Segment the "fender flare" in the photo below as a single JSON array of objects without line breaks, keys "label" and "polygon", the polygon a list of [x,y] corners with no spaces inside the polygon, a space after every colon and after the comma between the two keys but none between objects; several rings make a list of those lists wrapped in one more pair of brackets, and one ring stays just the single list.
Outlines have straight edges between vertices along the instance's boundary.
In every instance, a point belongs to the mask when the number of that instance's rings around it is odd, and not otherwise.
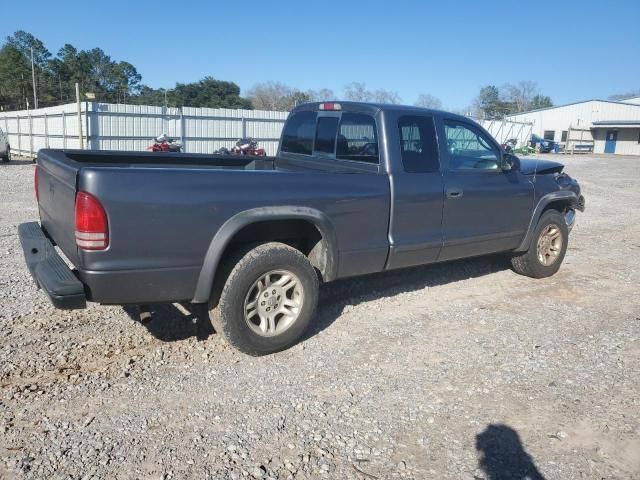
[{"label": "fender flare", "polygon": [[532,240],[535,229],[544,209],[552,202],[565,200],[570,205],[575,205],[578,201],[578,196],[575,192],[568,190],[563,190],[549,193],[540,198],[534,210],[526,233],[519,247],[515,249],[515,252],[522,252],[527,251]]},{"label": "fender flare", "polygon": [[253,223],[274,220],[305,220],[311,222],[319,231],[327,246],[327,261],[324,276],[325,282],[335,279],[337,272],[339,254],[336,234],[332,224],[326,215],[320,211],[312,208],[293,206],[278,206],[276,207],[261,207],[243,211],[233,216],[225,222],[215,234],[209,246],[205,256],[202,268],[199,275],[192,303],[205,303],[209,302],[217,269],[220,263],[223,252],[233,237],[243,228]]}]

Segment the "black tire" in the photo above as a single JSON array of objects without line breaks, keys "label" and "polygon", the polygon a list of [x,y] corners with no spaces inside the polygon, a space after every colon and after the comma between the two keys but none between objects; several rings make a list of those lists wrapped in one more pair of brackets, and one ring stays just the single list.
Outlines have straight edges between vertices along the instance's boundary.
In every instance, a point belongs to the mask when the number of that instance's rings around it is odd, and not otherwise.
[{"label": "black tire", "polygon": [[[306,256],[299,251],[283,243],[269,242],[239,253],[226,268],[230,271],[221,290],[213,293],[218,304],[209,313],[213,326],[217,333],[221,334],[230,345],[247,354],[256,356],[269,354],[286,349],[295,344],[307,328],[315,313],[318,299],[319,284],[316,272]],[[302,287],[302,303],[297,318],[281,333],[270,336],[260,335],[250,328],[245,316],[245,302],[256,281],[264,275],[275,270],[285,270],[295,274]]]},{"label": "black tire", "polygon": [[[534,278],[544,278],[554,275],[559,269],[565,256],[568,243],[568,229],[563,214],[555,210],[547,210],[540,218],[537,225],[528,250],[520,254],[512,255],[511,260],[513,268],[517,273]],[[559,228],[562,240],[562,244],[556,259],[549,265],[544,265],[540,260],[538,256],[538,241],[543,231],[550,225],[554,225]]]},{"label": "black tire", "polygon": [[11,146],[7,145],[7,149],[4,156],[2,157],[2,161],[5,162],[9,162],[10,160],[10,147]]}]

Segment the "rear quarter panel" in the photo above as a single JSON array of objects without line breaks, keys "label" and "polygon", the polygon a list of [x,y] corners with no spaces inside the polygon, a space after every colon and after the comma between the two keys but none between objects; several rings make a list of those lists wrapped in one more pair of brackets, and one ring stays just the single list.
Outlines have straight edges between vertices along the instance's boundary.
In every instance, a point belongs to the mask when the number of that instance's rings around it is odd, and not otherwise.
[{"label": "rear quarter panel", "polygon": [[339,252],[338,277],[382,270],[387,254],[387,233],[389,210],[389,185],[386,175],[365,173],[343,174],[316,172],[253,171],[224,171],[207,169],[155,168],[89,168],[82,169],[78,189],[92,193],[103,203],[109,219],[110,243],[107,250],[98,252],[80,252],[80,263],[85,270],[129,270],[201,266],[212,239],[224,222],[236,214],[256,207],[277,206],[301,206],[317,209],[326,215],[334,228]]}]

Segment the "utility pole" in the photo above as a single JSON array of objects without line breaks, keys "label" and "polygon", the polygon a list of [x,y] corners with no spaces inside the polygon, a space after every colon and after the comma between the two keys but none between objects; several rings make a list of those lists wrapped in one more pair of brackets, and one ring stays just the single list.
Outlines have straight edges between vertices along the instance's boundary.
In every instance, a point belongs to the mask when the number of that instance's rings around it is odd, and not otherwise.
[{"label": "utility pole", "polygon": [[84,143],[82,129],[82,125],[81,106],[80,93],[79,84],[77,81],[75,84],[76,94],[77,108],[78,130],[79,141],[80,145],[80,149],[84,149]]},{"label": "utility pole", "polygon": [[34,103],[34,108],[37,109],[38,107],[38,103],[36,87],[35,71],[33,47],[31,47],[31,56],[32,78],[33,89]]}]

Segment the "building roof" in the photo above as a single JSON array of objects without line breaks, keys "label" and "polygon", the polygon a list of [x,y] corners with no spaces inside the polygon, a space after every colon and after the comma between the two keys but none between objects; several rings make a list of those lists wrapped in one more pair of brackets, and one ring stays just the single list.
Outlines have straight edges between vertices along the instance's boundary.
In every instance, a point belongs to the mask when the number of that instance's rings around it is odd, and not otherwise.
[{"label": "building roof", "polygon": [[592,128],[616,127],[619,128],[640,128],[640,120],[609,120],[605,121],[596,121],[592,122]]},{"label": "building roof", "polygon": [[608,120],[604,121],[596,121],[592,122],[594,126],[595,125],[602,125],[617,124],[636,125],[640,125],[640,120]]},{"label": "building roof", "polygon": [[[550,110],[584,103],[593,102],[600,102],[618,104],[635,107],[640,107],[640,104],[629,103],[624,101],[605,100],[599,99],[590,99],[586,100],[548,107],[521,112],[508,115],[507,117],[512,117],[546,110]],[[632,97],[629,99],[637,97]]]}]

